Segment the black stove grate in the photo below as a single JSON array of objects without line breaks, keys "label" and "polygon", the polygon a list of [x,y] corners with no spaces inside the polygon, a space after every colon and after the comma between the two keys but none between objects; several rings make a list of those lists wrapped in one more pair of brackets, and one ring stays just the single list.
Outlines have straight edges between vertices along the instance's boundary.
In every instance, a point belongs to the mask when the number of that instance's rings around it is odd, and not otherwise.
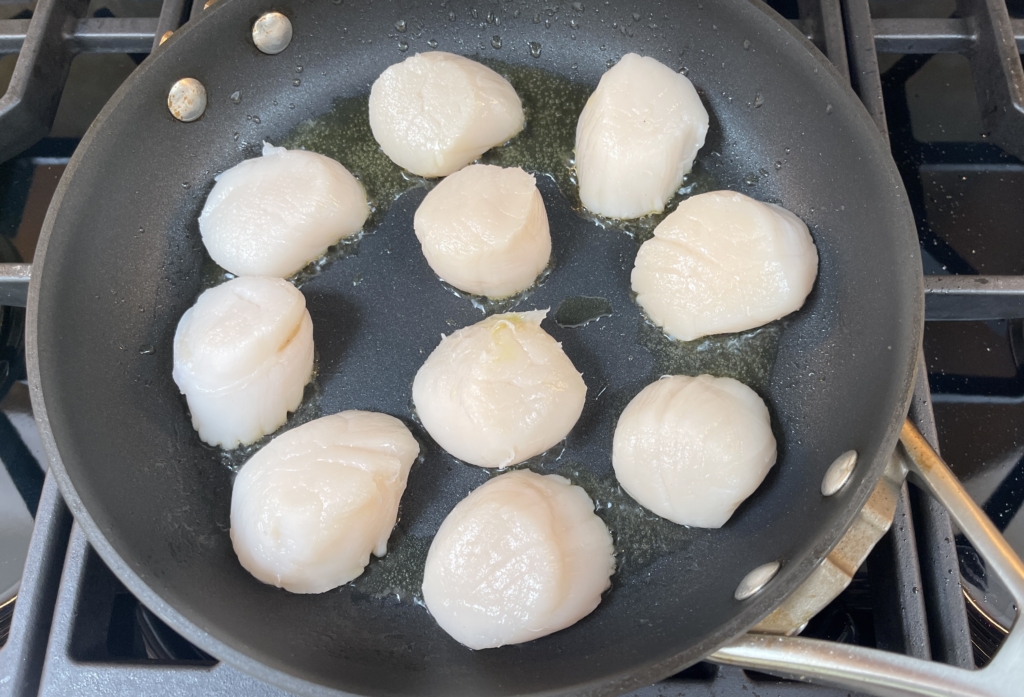
[{"label": "black stove grate", "polygon": [[[1021,409],[1024,401],[1024,251],[1019,235],[1024,203],[1024,79],[1018,53],[1024,49],[1024,4],[1018,0],[907,1],[831,0],[782,0],[769,3],[815,43],[851,84],[890,143],[915,211],[925,261],[928,325],[912,415],[933,446],[941,440],[954,461],[969,462],[979,440],[992,440],[985,431],[968,427],[965,442],[952,424],[979,420],[970,407]],[[0,649],[0,696],[87,695],[283,694],[209,657],[177,636],[132,597],[101,561],[72,521],[51,477],[39,495],[35,531],[8,643]],[[965,606],[959,568],[974,587],[986,590],[984,566],[954,534],[945,511],[913,485],[904,485],[893,526],[844,593],[807,625],[804,635],[886,649],[966,667],[984,663],[1001,641],[998,614],[974,598]],[[108,8],[92,11],[86,0],[39,0],[32,9],[0,22],[0,54],[19,54],[0,105],[0,185],[0,235],[14,241],[28,260],[22,238],[31,207],[46,204],[45,173],[55,180],[77,143],[75,138],[49,137],[75,56],[90,53],[125,54],[138,61],[185,20],[203,12],[203,0],[156,0],[150,16],[113,16]],[[750,693],[768,697],[799,695],[838,697],[849,693],[702,662],[680,674],[635,694],[667,697]],[[915,88],[937,55],[963,56],[976,93],[976,110],[945,123],[921,125]],[[1024,432],[994,438],[1006,452],[1020,451],[1001,479],[979,499],[996,522],[1009,531],[1024,498]],[[26,449],[6,447],[0,454],[9,470],[35,465]],[[992,347],[1005,356],[991,368],[974,354],[991,354]],[[922,137],[951,125],[960,131],[949,139]],[[970,471],[957,470],[971,487]]]}]

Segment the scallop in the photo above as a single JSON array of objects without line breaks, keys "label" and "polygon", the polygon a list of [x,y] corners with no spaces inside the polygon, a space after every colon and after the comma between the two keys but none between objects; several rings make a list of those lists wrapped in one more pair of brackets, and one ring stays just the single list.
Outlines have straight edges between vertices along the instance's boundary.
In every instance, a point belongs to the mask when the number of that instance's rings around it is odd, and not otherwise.
[{"label": "scallop", "polygon": [[437,51],[417,54],[386,69],[372,85],[369,101],[369,118],[373,135],[386,155],[402,168],[423,177],[436,177],[449,175],[475,160],[486,151],[509,140],[523,128],[524,116],[521,101],[509,82],[493,70],[472,60],[449,53]]},{"label": "scallop", "polygon": [[290,150],[264,143],[261,157],[246,160],[218,175],[199,218],[199,226],[203,241],[212,259],[234,275],[289,277],[323,255],[330,247],[362,229],[370,211],[365,189],[343,165],[323,155],[302,150]]},{"label": "scallop", "polygon": [[547,310],[494,315],[444,338],[416,373],[411,394],[420,420],[433,439],[445,450],[465,462],[487,468],[501,468],[516,464],[550,449],[567,436],[581,414],[586,394],[586,384],[560,345],[540,327]]},{"label": "scallop", "polygon": [[371,554],[383,558],[398,515],[399,504],[412,466],[420,449],[406,425],[390,415],[365,411],[346,411],[305,423],[275,438],[241,467],[233,486],[230,511],[232,544],[241,565],[260,581],[296,593],[321,593],[351,581],[363,573]]},{"label": "scallop", "polygon": [[588,100],[579,118],[576,131],[575,156],[581,202],[590,211],[609,218],[630,219],[662,211],[692,167],[698,151],[704,144],[709,125],[709,116],[691,82],[685,77],[652,58],[629,53],[602,76],[597,88]]},{"label": "scallop", "polygon": [[529,471],[516,471],[493,478],[460,502],[444,520],[429,549],[424,573],[423,597],[428,610],[444,631],[470,649],[486,649],[533,640],[568,627],[595,610],[609,584],[615,565],[612,537],[602,520],[594,512],[594,504],[584,490],[558,475],[542,476]]},{"label": "scallop", "polygon": [[194,426],[203,442],[228,449],[254,442],[284,424],[288,414],[300,405],[305,385],[311,380],[314,354],[312,323],[302,293],[287,281],[264,277],[241,277],[205,291],[179,321],[174,339],[173,379],[186,398]]},{"label": "scallop", "polygon": [[547,265],[551,254],[551,240],[545,206],[533,176],[518,168],[504,168],[488,165],[471,165],[443,179],[423,200],[414,217],[414,230],[429,265],[442,280],[467,293],[495,298],[511,296],[530,287]]},{"label": "scallop", "polygon": [[777,460],[776,442],[771,429],[769,413],[762,399],[747,386],[731,378],[702,376],[666,376],[643,389],[627,406],[619,418],[613,438],[612,461],[617,480],[623,489],[640,504],[658,515],[678,524],[706,528],[719,528],[727,522],[741,503],[756,490]]},{"label": "scallop", "polygon": [[791,212],[773,204],[762,203],[736,192],[722,191],[698,195],[684,201],[654,230],[654,237],[641,245],[630,280],[638,302],[649,318],[672,337],[687,341],[710,335],[749,330],[788,315],[802,307],[817,277],[818,255],[807,226]]}]

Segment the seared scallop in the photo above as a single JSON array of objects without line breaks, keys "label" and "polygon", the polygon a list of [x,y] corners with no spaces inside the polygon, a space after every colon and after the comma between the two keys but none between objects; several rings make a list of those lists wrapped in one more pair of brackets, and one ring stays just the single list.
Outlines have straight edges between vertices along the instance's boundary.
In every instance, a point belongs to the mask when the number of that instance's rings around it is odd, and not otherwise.
[{"label": "seared scallop", "polygon": [[736,192],[720,191],[695,196],[684,201],[654,230],[654,237],[641,245],[630,280],[638,302],[651,320],[672,337],[686,341],[706,336],[752,329],[799,310],[812,288],[817,275],[818,255],[807,226],[791,212],[773,204],[762,203]]},{"label": "seared scallop", "polygon": [[540,327],[546,310],[494,315],[445,337],[420,368],[414,380],[412,394],[415,407],[422,424],[439,445],[457,458],[481,467],[500,468],[516,464],[547,450],[567,436],[581,414],[587,389],[580,374],[555,340]]},{"label": "seared scallop", "polygon": [[608,218],[630,219],[662,211],[692,167],[697,153],[704,143],[709,124],[709,116],[691,82],[685,77],[652,58],[629,53],[604,74],[580,115],[576,132],[575,155],[581,201],[588,210]]},{"label": "seared scallop", "polygon": [[551,243],[545,206],[533,176],[518,168],[504,168],[488,165],[471,165],[443,179],[423,200],[414,216],[414,229],[428,263],[439,277],[453,286],[468,293],[502,299],[530,287],[549,262]]},{"label": "seared scallop", "polygon": [[507,141],[519,132],[525,123],[521,101],[511,84],[496,72],[478,62],[450,53],[435,51],[415,55],[386,69],[372,85],[369,101],[369,118],[373,135],[386,155],[402,168],[424,177],[446,176],[462,168],[490,149]]},{"label": "seared scallop", "polygon": [[188,402],[193,424],[203,442],[228,449],[253,442],[284,424],[288,413],[299,407],[305,386],[311,379],[314,353],[312,324],[302,293],[283,279],[260,277],[241,277],[205,291],[179,321],[174,340],[173,378]]},{"label": "seared scallop", "polygon": [[491,479],[459,503],[444,520],[430,547],[424,572],[423,593],[425,605],[443,630],[470,649],[484,649],[533,640],[568,627],[596,609],[616,567],[611,535],[602,520],[594,513],[594,504],[584,490],[558,475],[543,476],[527,471],[516,471]]},{"label": "seared scallop", "polygon": [[244,161],[219,175],[198,220],[203,241],[212,259],[234,275],[289,277],[324,254],[328,248],[361,229],[370,212],[364,188],[343,165],[323,155],[302,150],[289,150],[264,143],[262,156]]},{"label": "seared scallop", "polygon": [[296,593],[320,593],[352,581],[364,571],[371,553],[382,558],[387,552],[387,542],[396,523],[399,505],[412,464],[420,451],[416,441],[402,421],[388,415],[364,411],[346,411],[309,422],[278,436],[243,465],[234,482],[231,503],[231,540],[241,565],[260,581]]},{"label": "seared scallop", "polygon": [[667,376],[647,386],[630,402],[619,418],[613,438],[612,460],[616,476],[623,489],[640,504],[658,515],[678,524],[707,528],[720,528],[748,496],[755,491],[776,461],[776,442],[771,429],[769,413],[762,399],[747,386],[731,378],[702,376]]}]

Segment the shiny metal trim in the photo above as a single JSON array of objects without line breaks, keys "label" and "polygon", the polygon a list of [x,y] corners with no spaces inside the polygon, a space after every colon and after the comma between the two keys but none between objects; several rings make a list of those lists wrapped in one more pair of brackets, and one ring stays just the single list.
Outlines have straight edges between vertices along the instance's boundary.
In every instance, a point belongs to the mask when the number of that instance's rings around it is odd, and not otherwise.
[{"label": "shiny metal trim", "polygon": [[192,122],[200,118],[204,112],[207,105],[207,93],[203,84],[195,78],[187,77],[176,81],[170,89],[167,100],[167,106],[174,118],[186,123]]},{"label": "shiny metal trim", "polygon": [[773,579],[780,569],[782,565],[777,561],[772,561],[757,567],[751,571],[742,579],[733,596],[738,600],[745,600],[755,595],[761,590]]},{"label": "shiny metal trim", "polygon": [[27,306],[28,291],[31,274],[31,264],[15,263],[2,263],[0,267],[0,305],[4,306],[23,307]]},{"label": "shiny metal trim", "polygon": [[255,46],[262,52],[269,55],[279,54],[287,48],[293,36],[293,30],[290,20],[280,12],[267,12],[257,19],[252,28],[252,36]]},{"label": "shiny metal trim", "polygon": [[856,465],[858,456],[857,451],[851,450],[842,454],[831,464],[822,480],[821,489],[822,495],[827,497],[836,494],[846,484]]}]

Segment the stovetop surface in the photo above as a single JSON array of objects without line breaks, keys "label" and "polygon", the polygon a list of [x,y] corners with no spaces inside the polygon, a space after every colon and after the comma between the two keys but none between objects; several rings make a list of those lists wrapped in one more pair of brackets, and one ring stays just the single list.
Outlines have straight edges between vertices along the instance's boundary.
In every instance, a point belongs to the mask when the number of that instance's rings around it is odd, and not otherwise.
[{"label": "stovetop surface", "polygon": [[[806,32],[851,81],[888,136],[917,216],[925,273],[934,276],[1024,276],[1024,165],[988,132],[975,91],[971,59],[945,44],[918,19],[949,19],[946,29],[959,27],[955,1],[782,0],[768,3]],[[103,564],[72,523],[51,480],[43,487],[44,458],[33,423],[20,363],[0,357],[0,388],[9,388],[0,409],[0,559],[0,645],[4,640],[11,607],[3,603],[27,558],[14,636],[0,652],[0,694],[281,694],[217,662],[185,642],[137,602]],[[1015,612],[1000,589],[987,578],[984,565],[964,539],[949,543],[948,521],[914,488],[901,502],[893,528],[844,593],[808,625],[805,635],[896,650],[964,665],[990,656]],[[924,357],[930,394],[919,385],[915,414],[926,436],[934,425],[941,453],[1018,552],[1024,549],[1024,357],[1024,322],[1020,319],[967,318],[926,323]],[[92,30],[107,31],[123,52],[84,53],[76,57],[49,136],[0,167],[0,261],[31,260],[46,208],[70,154],[97,112],[162,33],[203,9],[185,0],[92,0],[87,15]],[[829,695],[846,693],[703,663],[640,693],[666,695],[734,694],[746,690],[765,697],[798,693]],[[6,20],[30,18],[35,4],[1,4],[0,21],[0,89],[11,79],[19,38]],[[955,635],[963,627],[943,617],[963,612],[953,553],[973,601],[995,624],[970,611],[974,656]],[[1007,2],[1019,48],[1024,45],[1024,1]],[[1,326],[18,326],[19,317],[4,317]],[[0,345],[13,345],[0,326]],[[31,551],[27,546],[34,524],[36,533]],[[956,612],[936,611],[942,603]]]}]

